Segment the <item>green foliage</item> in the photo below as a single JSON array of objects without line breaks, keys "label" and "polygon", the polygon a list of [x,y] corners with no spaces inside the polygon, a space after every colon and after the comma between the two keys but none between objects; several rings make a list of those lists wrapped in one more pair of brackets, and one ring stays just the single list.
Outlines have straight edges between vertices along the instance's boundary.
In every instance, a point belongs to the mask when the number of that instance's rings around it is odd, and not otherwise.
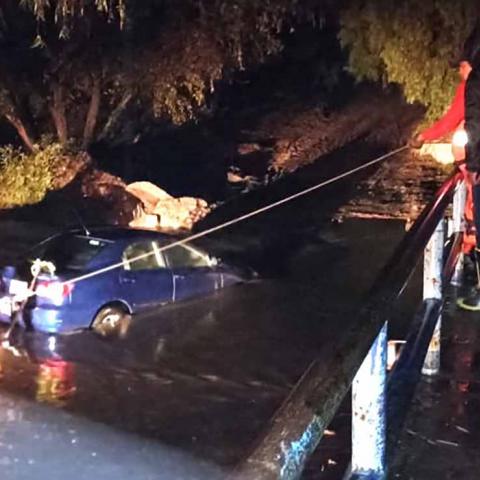
[{"label": "green foliage", "polygon": [[20,150],[9,145],[0,148],[0,208],[6,208],[31,204],[41,201],[52,185],[54,174],[54,163],[62,154],[62,147],[58,144],[54,143],[37,149],[34,153],[27,154]]},{"label": "green foliage", "polygon": [[[152,101],[153,112],[156,117],[163,117],[178,125],[194,118],[200,107],[205,104],[209,92],[213,90],[213,83],[223,77],[224,56],[218,45],[202,31],[191,27],[187,36],[184,31],[170,33],[159,49],[151,52],[146,63],[151,65],[151,76],[148,80],[152,93]],[[171,49],[172,45],[176,46],[175,50]]]},{"label": "green foliage", "polygon": [[450,62],[459,56],[466,38],[479,16],[477,0],[440,0],[419,2],[415,0],[365,0],[361,2],[352,2],[341,14],[341,28],[339,36],[342,46],[349,49],[349,69],[356,78],[400,84],[408,102],[421,102],[427,109],[426,119],[431,120],[442,115],[452,98],[458,79],[456,72],[450,67]]},{"label": "green foliage", "polygon": [[28,0],[19,0],[22,5],[32,11],[37,19],[41,21],[45,21],[48,11],[53,10],[55,21],[62,26],[62,35],[66,35],[69,27],[69,23],[76,18],[83,16],[88,9],[95,9],[99,12],[107,15],[109,19],[118,16],[122,24],[124,20],[126,11],[125,0]]},{"label": "green foliage", "polygon": [[183,16],[170,21],[174,28],[168,28],[158,43],[158,47],[147,54],[150,65],[153,105],[153,111],[156,117],[164,117],[176,124],[181,124],[195,117],[213,92],[217,81],[227,78],[234,71],[247,69],[264,62],[270,57],[279,53],[283,47],[281,33],[301,22],[322,23],[321,2],[310,0],[246,0],[242,1],[220,0],[191,0],[183,2],[193,10],[179,8],[176,14]]}]

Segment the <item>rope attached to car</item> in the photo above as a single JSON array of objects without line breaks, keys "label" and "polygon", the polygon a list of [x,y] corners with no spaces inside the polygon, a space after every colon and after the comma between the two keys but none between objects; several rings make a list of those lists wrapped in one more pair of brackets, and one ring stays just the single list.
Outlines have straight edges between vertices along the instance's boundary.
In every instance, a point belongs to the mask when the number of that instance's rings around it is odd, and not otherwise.
[{"label": "rope attached to car", "polygon": [[[183,245],[248,219],[275,208],[286,203],[313,192],[381,162],[409,148],[407,144],[368,162],[315,185],[298,192],[280,200],[220,224],[198,233],[189,236],[183,239],[175,241],[165,246],[159,247],[157,251],[148,252],[129,259],[129,263],[142,260],[157,253],[169,250],[175,247]],[[102,268],[76,277],[61,283],[65,284],[74,284],[94,277],[122,267],[125,263],[122,261]]]},{"label": "rope attached to car", "polygon": [[36,278],[40,273],[45,272],[51,275],[54,275],[56,271],[56,267],[54,263],[50,261],[46,261],[39,258],[35,259],[30,269],[31,271],[32,276]]}]

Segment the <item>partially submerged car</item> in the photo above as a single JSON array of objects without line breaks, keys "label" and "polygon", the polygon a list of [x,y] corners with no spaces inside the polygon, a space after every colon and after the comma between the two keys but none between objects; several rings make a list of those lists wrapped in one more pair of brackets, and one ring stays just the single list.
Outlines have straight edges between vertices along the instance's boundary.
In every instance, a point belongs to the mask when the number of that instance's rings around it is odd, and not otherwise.
[{"label": "partially submerged car", "polygon": [[209,294],[219,289],[246,280],[247,276],[243,269],[226,264],[197,246],[190,244],[182,244],[163,250],[161,248],[179,239],[158,232],[126,228],[108,227],[90,230],[73,230],[53,236],[36,246],[25,260],[15,267],[6,267],[2,269],[0,285],[0,321],[10,321],[13,296],[23,289],[27,289],[32,276],[30,267],[36,258],[54,265],[54,273],[40,272],[34,286],[34,294],[27,302],[23,312],[24,322],[38,330],[51,333],[69,332],[78,329],[91,328],[103,336],[119,333],[131,315],[169,303]]}]

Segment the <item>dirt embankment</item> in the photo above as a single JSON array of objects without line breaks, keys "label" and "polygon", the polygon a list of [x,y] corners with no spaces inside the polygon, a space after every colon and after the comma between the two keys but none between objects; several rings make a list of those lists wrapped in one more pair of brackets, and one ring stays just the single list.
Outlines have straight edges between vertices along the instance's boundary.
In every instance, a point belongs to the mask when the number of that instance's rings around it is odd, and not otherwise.
[{"label": "dirt embankment", "polygon": [[[254,128],[248,130],[249,137],[257,140],[239,145],[238,167],[248,175],[258,170],[259,166],[255,164],[261,152],[269,169],[285,175],[314,162],[321,162],[326,155],[358,139],[364,139],[374,147],[396,148],[406,144],[421,117],[421,109],[406,104],[398,91],[392,90],[383,91],[372,87],[361,87],[353,99],[342,108],[327,114],[316,106],[302,105],[279,106],[278,110],[262,118]],[[386,161],[376,173],[358,186],[358,195],[347,205],[340,209],[338,216],[348,216],[372,218],[402,218],[408,220],[415,219],[451,169],[437,163],[430,157],[421,157],[413,150],[407,150]]]},{"label": "dirt embankment", "polygon": [[375,144],[398,146],[408,139],[421,114],[418,108],[407,105],[396,90],[385,91],[371,87],[361,87],[349,103],[333,112],[327,112],[323,109],[314,105],[298,104],[279,105],[277,110],[261,118],[253,128],[243,130],[242,133],[252,139],[252,142],[239,145],[237,150],[238,154],[237,160],[238,166],[248,174],[259,167],[255,163],[259,157],[259,153],[264,153],[269,167],[278,172],[288,173],[309,164],[359,138],[365,138]]}]

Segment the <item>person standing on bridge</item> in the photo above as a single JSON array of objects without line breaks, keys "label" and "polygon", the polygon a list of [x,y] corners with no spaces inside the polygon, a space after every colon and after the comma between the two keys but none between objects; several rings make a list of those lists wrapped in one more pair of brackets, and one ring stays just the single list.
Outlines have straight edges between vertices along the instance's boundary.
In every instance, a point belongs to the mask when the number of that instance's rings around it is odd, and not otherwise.
[{"label": "person standing on bridge", "polygon": [[421,148],[425,142],[432,142],[437,141],[449,134],[453,133],[452,146],[452,151],[456,165],[460,170],[464,176],[467,189],[467,195],[464,215],[466,223],[466,228],[463,240],[463,251],[466,255],[472,252],[476,244],[473,209],[473,196],[472,187],[469,176],[466,169],[465,154],[465,149],[463,145],[457,145],[455,139],[457,132],[460,136],[464,133],[465,113],[465,93],[466,83],[471,72],[472,68],[470,61],[469,45],[466,45],[458,61],[458,73],[461,81],[457,87],[452,103],[443,116],[432,125],[421,132],[410,141],[411,148]]},{"label": "person standing on bridge", "polygon": [[[466,83],[465,92],[465,115],[466,149],[466,168],[473,186],[474,218],[477,232],[480,232],[480,29],[478,26],[472,33],[467,41],[467,47],[472,68],[471,72]],[[479,264],[480,250],[480,246],[479,235],[477,239],[475,251],[477,258],[476,266],[477,270],[478,280],[476,288],[470,295],[458,299],[457,303],[460,308],[471,311],[480,311],[480,268]]]},{"label": "person standing on bridge", "polygon": [[[465,116],[465,88],[467,80],[472,68],[468,58],[468,54],[464,51],[458,63],[458,72],[461,80],[456,90],[455,95],[450,106],[443,116],[432,125],[418,134],[411,140],[410,145],[413,148],[421,148],[425,142],[430,142],[439,140],[451,133],[463,128]],[[454,155],[456,163],[463,165],[465,159],[460,153]]]}]

